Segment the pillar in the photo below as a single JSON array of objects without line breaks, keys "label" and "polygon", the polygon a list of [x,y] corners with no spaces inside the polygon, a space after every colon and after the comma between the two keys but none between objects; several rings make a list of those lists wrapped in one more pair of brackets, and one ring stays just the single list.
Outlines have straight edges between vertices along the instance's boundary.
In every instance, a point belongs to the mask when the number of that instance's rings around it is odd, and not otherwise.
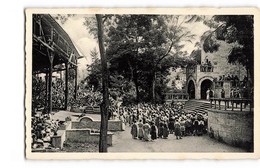
[{"label": "pillar", "polygon": [[[75,93],[74,98],[77,99],[77,66],[75,66]],[[77,62],[77,61],[76,60],[76,62]]]},{"label": "pillar", "polygon": [[68,64],[66,61],[65,66],[65,110],[67,110],[68,104],[68,79],[69,73]]},{"label": "pillar", "polygon": [[49,108],[48,112],[50,113],[52,110],[52,79],[53,67],[53,63],[51,60],[49,68],[49,73],[48,77],[49,75],[48,82],[48,102]]},{"label": "pillar", "polygon": [[48,72],[46,72],[45,77],[45,83],[46,81],[45,85],[46,93],[45,98],[46,96],[45,101],[45,106],[48,107],[48,96],[49,88],[48,90],[49,84],[48,85],[49,78],[48,80],[49,76],[48,78]]},{"label": "pillar", "polygon": [[53,68],[54,52],[50,51],[49,60],[50,65],[49,66],[49,72],[48,77],[49,75],[48,82],[48,103],[49,107],[48,112],[50,113],[52,110],[52,78]]}]

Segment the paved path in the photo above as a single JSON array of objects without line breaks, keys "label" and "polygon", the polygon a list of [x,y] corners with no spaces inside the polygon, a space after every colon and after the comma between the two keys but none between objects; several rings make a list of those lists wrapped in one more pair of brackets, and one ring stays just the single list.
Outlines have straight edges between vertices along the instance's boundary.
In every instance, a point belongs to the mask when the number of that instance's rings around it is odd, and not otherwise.
[{"label": "paved path", "polygon": [[210,138],[206,135],[198,137],[199,136],[190,136],[184,137],[180,140],[176,140],[174,135],[172,134],[169,135],[168,139],[158,139],[154,141],[149,142],[145,142],[140,140],[133,140],[130,134],[130,127],[126,126],[126,130],[121,132],[116,132],[113,136],[113,146],[109,147],[108,150],[110,152],[247,152],[242,149],[233,147],[222,143],[220,143]]}]

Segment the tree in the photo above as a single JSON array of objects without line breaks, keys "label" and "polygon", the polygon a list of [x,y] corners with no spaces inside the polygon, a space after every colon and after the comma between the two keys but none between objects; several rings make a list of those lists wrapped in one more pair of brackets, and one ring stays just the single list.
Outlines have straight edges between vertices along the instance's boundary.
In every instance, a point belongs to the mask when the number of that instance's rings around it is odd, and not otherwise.
[{"label": "tree", "polygon": [[96,61],[97,60],[98,60],[99,53],[98,52],[96,48],[92,48],[94,49],[90,51],[90,55],[92,60],[92,63]]},{"label": "tree", "polygon": [[[90,17],[92,25],[90,26],[88,27],[91,32],[95,34],[98,40],[101,60],[102,83],[103,103],[102,101],[101,108],[101,118],[100,133],[99,148],[99,152],[107,152],[107,139],[108,119],[108,107],[109,103],[108,82],[108,77],[109,75],[107,65],[107,60],[105,51],[104,40],[104,25],[103,27],[104,21],[109,17],[98,14],[95,15],[96,20],[94,20],[94,17]],[[63,25],[68,19],[70,17],[74,16],[75,15],[56,15],[58,16],[54,16],[56,20],[60,20]],[[96,59],[97,51],[96,53],[94,49],[91,53],[93,60],[98,61],[98,59]],[[94,27],[93,24],[94,24],[96,25]],[[82,23],[85,24],[86,22]]]},{"label": "tree", "polygon": [[149,93],[152,101],[155,101],[155,93],[157,73],[166,75],[170,67],[177,65],[173,58],[181,55],[182,56],[186,55],[186,52],[181,51],[184,46],[181,42],[185,41],[189,41],[194,37],[183,25],[186,19],[180,16],[145,15],[116,15],[114,20],[115,24],[109,28],[108,35],[110,40],[107,45],[107,53],[111,64],[110,71],[114,72],[115,71],[119,72],[131,81],[135,82],[136,92],[136,98],[139,103],[139,89],[144,89]]},{"label": "tree", "polygon": [[89,86],[93,87],[94,91],[101,90],[101,80],[102,76],[101,69],[102,71],[101,64],[101,60],[97,57],[99,57],[99,53],[97,51],[95,47],[94,49],[90,51],[90,55],[92,59],[92,63],[89,65],[87,65],[87,70],[89,73],[85,80],[86,80]]},{"label": "tree", "polygon": [[100,133],[99,148],[99,152],[107,152],[107,139],[108,119],[108,107],[109,103],[108,86],[108,76],[107,61],[104,44],[103,33],[104,35],[102,15],[98,14],[96,14],[97,23],[98,33],[98,38],[100,54],[101,58],[102,72],[102,83],[103,101],[101,107],[101,120]]},{"label": "tree", "polygon": [[117,72],[121,73],[124,77],[135,84],[136,96],[136,100],[138,104],[139,101],[140,77],[142,74],[142,62],[141,55],[145,52],[149,43],[148,38],[153,19],[156,19],[156,16],[150,15],[114,15],[114,22],[115,22],[114,26],[110,26],[108,34],[109,40],[107,50],[108,56],[110,60],[111,67],[110,68],[111,72]]}]

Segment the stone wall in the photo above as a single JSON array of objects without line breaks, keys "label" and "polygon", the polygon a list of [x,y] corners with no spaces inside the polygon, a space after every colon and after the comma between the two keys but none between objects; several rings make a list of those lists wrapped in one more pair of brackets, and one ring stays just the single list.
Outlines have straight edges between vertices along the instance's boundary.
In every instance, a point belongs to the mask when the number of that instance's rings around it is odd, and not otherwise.
[{"label": "stone wall", "polygon": [[[93,120],[92,118],[85,116],[86,117],[82,117],[79,121],[73,122],[72,123],[72,129],[83,129],[90,128],[99,130],[100,128],[101,121]],[[118,120],[109,120],[108,123],[108,130],[111,131],[123,131],[122,126],[122,121]]]},{"label": "stone wall", "polygon": [[253,112],[249,112],[227,111],[213,109],[209,109],[208,112],[208,124],[209,136],[216,139],[221,142],[223,142],[229,144],[233,146],[241,147],[251,152],[253,151]]},{"label": "stone wall", "polygon": [[66,139],[66,130],[58,130],[57,133],[57,135],[52,137],[51,139],[51,143],[53,147],[61,149],[63,148],[63,145]]},{"label": "stone wall", "polygon": [[[76,130],[71,129],[66,131],[66,141],[69,142],[76,142],[83,143],[87,142],[92,143],[99,143],[99,134],[101,133],[92,133],[90,129],[74,129]],[[107,139],[107,143],[108,145],[112,145],[112,133],[108,132]]]},{"label": "stone wall", "polygon": [[[69,121],[67,121],[65,126],[61,127],[57,132],[57,135],[52,137],[51,142],[53,147],[61,149],[63,148],[63,145],[65,141],[70,142],[79,142],[86,143],[84,142],[94,143],[98,143],[99,141],[99,132],[92,132],[91,129],[82,128],[78,129],[73,128],[73,122]],[[112,145],[112,137],[113,133],[109,132],[108,131],[107,139],[108,145]]]},{"label": "stone wall", "polygon": [[100,114],[101,112],[100,107],[96,106],[95,107],[89,106],[83,106],[79,107],[71,107],[70,110],[72,112],[80,113],[95,114]]}]

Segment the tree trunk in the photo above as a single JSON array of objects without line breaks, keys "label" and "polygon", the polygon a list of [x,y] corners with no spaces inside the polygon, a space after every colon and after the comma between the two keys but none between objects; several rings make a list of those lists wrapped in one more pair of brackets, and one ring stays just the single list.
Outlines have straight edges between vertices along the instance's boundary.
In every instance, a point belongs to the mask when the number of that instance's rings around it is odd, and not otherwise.
[{"label": "tree trunk", "polygon": [[133,68],[131,64],[130,63],[129,58],[127,61],[130,71],[130,77],[129,81],[132,81],[133,79],[133,75],[134,77],[133,72]]},{"label": "tree trunk", "polygon": [[152,71],[152,76],[153,74],[152,79],[152,89],[151,87],[152,91],[151,90],[152,93],[152,102],[154,105],[156,101],[155,92],[155,85],[156,79],[156,75],[155,71]]},{"label": "tree trunk", "polygon": [[98,31],[98,38],[100,54],[101,58],[102,72],[102,83],[103,97],[103,101],[101,107],[101,120],[100,133],[99,148],[99,152],[107,152],[107,138],[108,120],[108,107],[109,101],[108,96],[108,75],[107,60],[105,52],[103,34],[103,26],[102,15],[98,14],[96,14],[97,23]]},{"label": "tree trunk", "polygon": [[135,68],[133,75],[134,73],[133,78],[133,80],[135,85],[136,93],[136,103],[138,106],[139,100],[139,89],[138,80],[138,76]]}]

